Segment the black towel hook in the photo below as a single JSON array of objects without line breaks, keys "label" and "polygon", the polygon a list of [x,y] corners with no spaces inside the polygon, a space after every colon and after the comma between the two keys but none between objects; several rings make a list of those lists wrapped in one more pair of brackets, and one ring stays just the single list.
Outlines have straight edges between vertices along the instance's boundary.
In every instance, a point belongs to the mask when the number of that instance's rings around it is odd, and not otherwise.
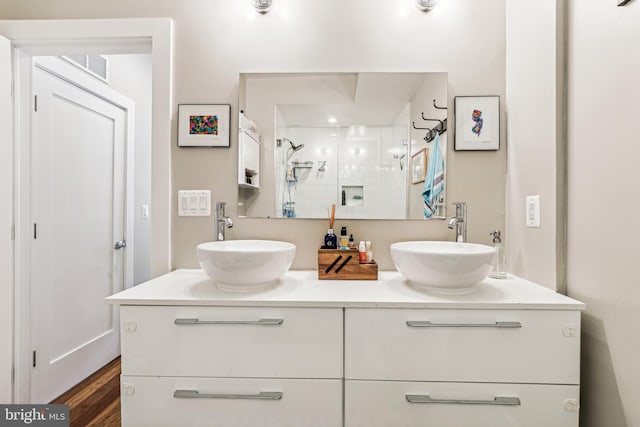
[{"label": "black towel hook", "polygon": [[445,126],[444,125],[443,121],[439,119],[433,119],[427,118],[424,116],[424,112],[421,112],[422,119],[426,121],[438,121],[440,126],[441,127]]},{"label": "black towel hook", "polygon": [[417,127],[413,121],[412,125],[414,129],[419,130],[426,130],[427,132],[424,138],[423,138],[427,143],[432,141],[435,137],[435,136],[438,132],[438,131],[431,128],[427,128]]},{"label": "black towel hook", "polygon": [[439,109],[447,110],[445,109],[447,109],[446,105],[445,107],[440,107],[436,104],[436,100],[434,98],[433,100],[433,104],[434,108]]},{"label": "black towel hook", "polygon": [[423,120],[428,121],[435,121],[440,122],[432,128],[425,128],[417,127],[413,121],[413,128],[419,130],[426,130],[429,132],[427,136],[432,135],[427,142],[429,142],[435,138],[435,134],[442,134],[447,131],[447,117],[443,120],[426,118],[422,112],[421,114]]},{"label": "black towel hook", "polygon": [[425,130],[430,131],[433,129],[429,128],[418,127],[415,125],[415,121],[413,121],[412,124],[414,129],[419,130]]}]

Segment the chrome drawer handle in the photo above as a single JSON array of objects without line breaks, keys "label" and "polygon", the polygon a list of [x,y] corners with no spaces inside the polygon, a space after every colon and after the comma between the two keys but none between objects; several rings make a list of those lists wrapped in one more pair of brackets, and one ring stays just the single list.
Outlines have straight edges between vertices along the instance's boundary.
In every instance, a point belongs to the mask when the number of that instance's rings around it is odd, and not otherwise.
[{"label": "chrome drawer handle", "polygon": [[221,394],[201,393],[196,390],[175,390],[173,396],[175,398],[198,399],[241,399],[264,400],[281,400],[283,396],[283,392],[260,392],[257,394]]},{"label": "chrome drawer handle", "polygon": [[177,325],[250,325],[273,326],[278,326],[283,324],[284,320],[282,319],[262,319],[254,321],[255,320],[202,320],[195,318],[178,318],[173,322]]},{"label": "chrome drawer handle", "polygon": [[519,397],[509,397],[497,396],[492,400],[476,400],[454,399],[433,399],[428,395],[410,395],[405,395],[406,399],[409,403],[445,404],[461,404],[465,405],[469,404],[474,405],[492,405],[513,406],[517,406],[521,404]]},{"label": "chrome drawer handle", "polygon": [[486,323],[482,324],[478,323],[433,323],[429,321],[407,321],[406,324],[410,327],[458,327],[493,328],[521,328],[522,326],[520,322],[510,321],[497,321],[494,323]]}]

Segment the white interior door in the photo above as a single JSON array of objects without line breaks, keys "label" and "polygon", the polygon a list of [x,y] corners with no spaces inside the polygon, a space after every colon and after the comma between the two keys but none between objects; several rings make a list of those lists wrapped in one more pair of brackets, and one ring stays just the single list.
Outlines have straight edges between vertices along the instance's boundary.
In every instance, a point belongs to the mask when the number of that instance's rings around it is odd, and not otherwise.
[{"label": "white interior door", "polygon": [[114,243],[125,238],[125,158],[127,139],[127,113],[122,108],[40,67],[33,68],[34,108],[32,133],[32,184],[31,199],[34,228],[31,262],[31,327],[34,356],[31,380],[31,402],[49,402],[106,363],[119,355],[119,328],[116,308],[104,303],[105,297],[124,288],[125,249],[115,250]]},{"label": "white interior door", "polygon": [[13,170],[12,136],[11,53],[11,42],[0,35],[0,231],[0,340],[5,350],[0,351],[0,402],[12,402],[12,379],[11,381],[13,338],[13,243],[12,238],[13,216]]}]

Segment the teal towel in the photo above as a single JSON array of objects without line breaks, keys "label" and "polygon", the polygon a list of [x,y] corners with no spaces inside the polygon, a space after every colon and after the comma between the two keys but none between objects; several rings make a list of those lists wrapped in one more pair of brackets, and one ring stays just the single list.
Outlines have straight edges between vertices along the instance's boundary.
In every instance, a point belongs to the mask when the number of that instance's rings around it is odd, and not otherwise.
[{"label": "teal towel", "polygon": [[435,135],[429,155],[426,177],[424,187],[422,194],[424,201],[424,218],[428,219],[435,213],[439,196],[443,192],[445,187],[444,176],[444,159],[442,155],[439,139],[439,135]]}]

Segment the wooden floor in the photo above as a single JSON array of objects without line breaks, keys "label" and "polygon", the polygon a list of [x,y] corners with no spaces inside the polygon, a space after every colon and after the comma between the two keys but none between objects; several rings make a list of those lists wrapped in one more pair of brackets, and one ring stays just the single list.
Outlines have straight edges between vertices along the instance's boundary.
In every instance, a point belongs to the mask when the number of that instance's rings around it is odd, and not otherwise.
[{"label": "wooden floor", "polygon": [[98,371],[50,403],[61,404],[68,404],[70,408],[70,427],[117,427],[121,426],[120,407],[120,377],[121,369],[120,358],[118,357]]}]

